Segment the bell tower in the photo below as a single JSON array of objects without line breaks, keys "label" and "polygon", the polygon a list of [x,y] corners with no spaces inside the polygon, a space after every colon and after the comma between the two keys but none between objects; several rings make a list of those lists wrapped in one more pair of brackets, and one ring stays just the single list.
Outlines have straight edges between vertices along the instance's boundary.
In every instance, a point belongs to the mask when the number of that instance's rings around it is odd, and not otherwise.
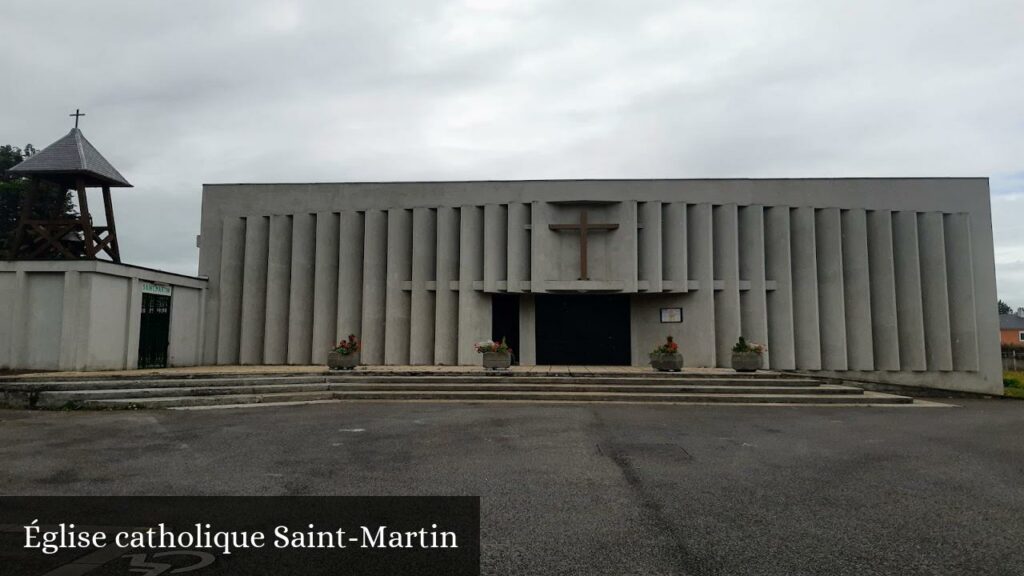
[{"label": "bell tower", "polygon": [[[78,127],[78,120],[83,114],[76,110],[74,128],[65,136],[8,170],[9,174],[26,177],[30,180],[29,188],[23,198],[12,244],[6,258],[10,260],[56,259],[67,260],[95,260],[104,255],[114,262],[121,262],[110,190],[113,187],[132,187],[127,181],[89,142]],[[42,185],[57,186],[61,191],[74,190],[77,194],[79,213],[78,218],[53,216],[41,218],[33,215],[32,206],[40,200]],[[87,191],[90,187],[102,189],[105,225],[94,225],[89,206]]]}]

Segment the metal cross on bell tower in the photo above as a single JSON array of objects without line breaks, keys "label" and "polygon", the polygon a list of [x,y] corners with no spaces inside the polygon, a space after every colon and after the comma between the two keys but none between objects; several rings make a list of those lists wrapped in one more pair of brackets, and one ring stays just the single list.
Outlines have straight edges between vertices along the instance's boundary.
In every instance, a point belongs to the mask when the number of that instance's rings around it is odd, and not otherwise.
[{"label": "metal cross on bell tower", "polygon": [[79,124],[79,117],[83,117],[87,114],[80,112],[80,109],[76,109],[75,113],[68,115],[75,118],[75,129],[77,129]]}]

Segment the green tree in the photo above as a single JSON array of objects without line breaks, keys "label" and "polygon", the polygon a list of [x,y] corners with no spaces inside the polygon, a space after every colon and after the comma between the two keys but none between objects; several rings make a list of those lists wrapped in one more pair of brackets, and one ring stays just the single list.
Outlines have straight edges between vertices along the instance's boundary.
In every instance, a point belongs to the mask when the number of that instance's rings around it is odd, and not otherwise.
[{"label": "green tree", "polygon": [[1012,307],[1000,299],[997,303],[998,307],[998,313],[1001,315],[1008,314],[1012,314]]},{"label": "green tree", "polygon": [[[38,151],[29,143],[23,149],[10,145],[0,145],[0,258],[9,257],[9,251],[25,195],[29,187],[29,180],[6,172],[6,171]],[[67,217],[72,218],[77,217],[70,191],[49,183],[41,183],[40,193],[33,205],[31,213],[31,218],[48,219]],[[42,257],[54,256],[47,254]]]}]

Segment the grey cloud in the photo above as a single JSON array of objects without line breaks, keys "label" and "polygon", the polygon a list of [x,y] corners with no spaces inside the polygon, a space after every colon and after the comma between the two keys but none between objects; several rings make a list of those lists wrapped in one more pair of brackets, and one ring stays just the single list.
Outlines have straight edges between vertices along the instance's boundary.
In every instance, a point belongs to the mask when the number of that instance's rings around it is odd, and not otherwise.
[{"label": "grey cloud", "polygon": [[1019,103],[1024,86],[1024,39],[1019,33],[1024,7],[1016,0],[910,2],[815,0],[616,1],[498,0],[356,2],[318,1],[175,2],[6,0],[0,27],[7,49],[1,53],[0,143],[45,145],[67,132],[69,111],[82,106],[86,135],[137,187],[116,194],[123,248],[128,261],[194,274],[201,188],[203,182],[521,178],[991,175],[1000,291],[1005,299],[1024,302],[1024,276],[1014,264],[1024,260],[1016,222],[1023,214],[1024,113]]}]

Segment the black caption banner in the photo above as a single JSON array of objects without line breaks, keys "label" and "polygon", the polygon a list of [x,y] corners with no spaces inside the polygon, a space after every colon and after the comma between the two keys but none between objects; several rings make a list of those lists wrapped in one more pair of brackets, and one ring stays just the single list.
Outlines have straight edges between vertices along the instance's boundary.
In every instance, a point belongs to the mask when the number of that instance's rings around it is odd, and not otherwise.
[{"label": "black caption banner", "polygon": [[480,505],[478,497],[0,497],[0,576],[93,576],[250,575],[296,576],[337,575],[480,575]]}]

